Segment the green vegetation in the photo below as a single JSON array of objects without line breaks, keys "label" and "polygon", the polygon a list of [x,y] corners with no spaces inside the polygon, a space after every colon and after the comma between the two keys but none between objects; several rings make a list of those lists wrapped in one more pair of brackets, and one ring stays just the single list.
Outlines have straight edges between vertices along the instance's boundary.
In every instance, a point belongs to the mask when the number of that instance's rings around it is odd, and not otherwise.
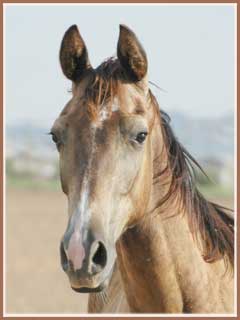
[{"label": "green vegetation", "polygon": [[47,190],[53,190],[53,191],[61,189],[59,176],[58,171],[58,163],[56,163],[56,174],[46,178],[40,174],[38,170],[35,172],[29,170],[28,164],[26,161],[26,166],[20,170],[17,170],[15,166],[15,160],[11,159],[7,159],[5,163],[6,167],[6,186],[20,189]]},{"label": "green vegetation", "polygon": [[207,173],[207,177],[201,172],[198,170],[196,170],[195,174],[198,190],[207,198],[205,199],[212,200],[217,199],[225,201],[226,200],[233,201],[234,195],[234,190],[232,186],[226,185],[221,184],[221,182],[219,178],[219,169],[218,169],[213,166],[208,166],[205,171]]},{"label": "green vegetation", "polygon": [[[6,179],[6,183],[7,187],[17,188],[22,189],[43,190],[56,191],[61,190],[60,179],[39,179],[27,176],[17,176],[7,175]],[[217,198],[224,199],[232,199],[234,195],[234,191],[230,188],[227,188],[210,182],[208,183],[198,184],[199,191],[208,199],[213,199]]]},{"label": "green vegetation", "polygon": [[230,189],[232,188],[227,188],[223,186],[218,185],[211,183],[207,184],[199,184],[198,187],[199,191],[208,199],[219,198],[229,199],[234,197],[234,190]]},{"label": "green vegetation", "polygon": [[61,190],[60,181],[58,180],[49,180],[37,179],[29,177],[24,176],[20,177],[8,176],[6,178],[6,186],[8,187],[22,189],[42,190],[55,191]]}]

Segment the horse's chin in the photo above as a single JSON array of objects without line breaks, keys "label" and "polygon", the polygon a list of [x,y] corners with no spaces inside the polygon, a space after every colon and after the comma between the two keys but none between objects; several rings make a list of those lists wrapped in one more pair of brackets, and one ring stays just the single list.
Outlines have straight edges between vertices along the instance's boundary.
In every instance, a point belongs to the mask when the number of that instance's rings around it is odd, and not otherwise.
[{"label": "horse's chin", "polygon": [[88,287],[84,287],[76,288],[72,287],[72,288],[75,292],[82,293],[95,293],[103,291],[106,287],[107,285],[104,283],[100,284],[98,287],[92,288]]},{"label": "horse's chin", "polygon": [[96,287],[79,287],[79,288],[71,286],[73,287],[71,287],[75,292],[82,293],[94,293],[103,291],[108,285],[109,281],[109,279],[107,279],[105,280]]}]

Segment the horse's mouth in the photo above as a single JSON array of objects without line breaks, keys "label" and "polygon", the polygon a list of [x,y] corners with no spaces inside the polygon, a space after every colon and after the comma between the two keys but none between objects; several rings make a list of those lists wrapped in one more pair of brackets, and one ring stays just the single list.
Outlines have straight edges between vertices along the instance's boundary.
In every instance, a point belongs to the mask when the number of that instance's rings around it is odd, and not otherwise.
[{"label": "horse's mouth", "polygon": [[109,278],[107,278],[96,287],[79,287],[79,288],[71,286],[71,288],[75,291],[79,293],[93,293],[100,292],[106,288],[109,282]]},{"label": "horse's mouth", "polygon": [[101,284],[97,287],[96,288],[84,287],[77,288],[71,287],[73,290],[79,293],[93,293],[100,292],[107,286],[103,283]]}]

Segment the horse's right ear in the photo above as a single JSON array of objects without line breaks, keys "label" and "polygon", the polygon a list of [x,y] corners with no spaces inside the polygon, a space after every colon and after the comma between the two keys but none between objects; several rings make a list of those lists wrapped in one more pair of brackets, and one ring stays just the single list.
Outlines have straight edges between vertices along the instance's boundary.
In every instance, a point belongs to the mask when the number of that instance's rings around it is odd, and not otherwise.
[{"label": "horse's right ear", "polygon": [[86,46],[80,34],[76,25],[72,25],[66,32],[62,40],[60,51],[60,62],[64,75],[69,79],[73,81],[79,80],[84,72],[91,67],[88,57],[88,54]]}]

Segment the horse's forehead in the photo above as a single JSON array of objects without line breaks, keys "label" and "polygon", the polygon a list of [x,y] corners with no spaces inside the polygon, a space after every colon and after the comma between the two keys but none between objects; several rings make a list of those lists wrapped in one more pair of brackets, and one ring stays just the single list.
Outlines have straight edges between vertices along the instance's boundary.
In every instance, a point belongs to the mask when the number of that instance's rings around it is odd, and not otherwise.
[{"label": "horse's forehead", "polygon": [[143,91],[139,89],[136,85],[128,84],[123,84],[119,89],[118,99],[121,109],[126,112],[130,113],[134,113],[137,106],[138,107],[144,107],[146,104],[146,97]]},{"label": "horse's forehead", "polygon": [[103,127],[105,120],[110,120],[115,118],[115,114],[119,114],[121,113],[130,115],[136,113],[144,113],[146,105],[146,98],[142,91],[135,85],[131,84],[120,84],[116,93],[109,99],[103,103],[99,106],[97,105],[89,106],[85,96],[81,86],[79,86],[79,90],[76,86],[73,89],[73,96],[69,103],[65,106],[60,115],[57,122],[64,127],[67,122],[71,128],[72,124],[75,129],[76,127],[78,132],[80,129],[89,125],[99,127]]}]

